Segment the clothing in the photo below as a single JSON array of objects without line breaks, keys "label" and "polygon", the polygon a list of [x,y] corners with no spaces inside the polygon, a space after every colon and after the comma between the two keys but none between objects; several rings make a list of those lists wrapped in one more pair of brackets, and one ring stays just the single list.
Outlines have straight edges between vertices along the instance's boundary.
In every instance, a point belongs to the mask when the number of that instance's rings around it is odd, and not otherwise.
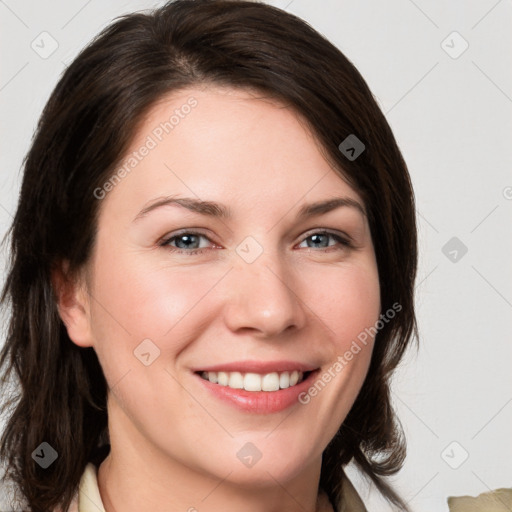
[{"label": "clothing", "polygon": [[450,512],[512,512],[512,488],[502,488],[483,493],[475,497],[470,496],[448,497],[448,503]]},{"label": "clothing", "polygon": [[[105,512],[99,490],[97,478],[97,468],[93,463],[88,463],[81,478],[79,486],[79,490],[70,506],[67,512]],[[347,477],[343,479],[342,492],[342,505],[339,512],[368,512],[357,492]],[[322,490],[319,494],[317,502],[317,512],[334,512],[333,508],[326,494]]]}]

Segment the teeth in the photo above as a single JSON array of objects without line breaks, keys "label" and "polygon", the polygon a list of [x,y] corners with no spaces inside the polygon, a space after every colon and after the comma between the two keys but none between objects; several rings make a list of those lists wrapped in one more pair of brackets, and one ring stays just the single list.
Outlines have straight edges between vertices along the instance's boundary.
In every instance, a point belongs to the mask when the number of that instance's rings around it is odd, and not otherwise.
[{"label": "teeth", "polygon": [[280,380],[279,375],[276,371],[275,373],[266,374],[261,380],[261,389],[264,391],[277,391],[280,387]]},{"label": "teeth", "polygon": [[283,372],[279,377],[279,385],[281,389],[285,389],[289,387],[290,385],[290,377],[288,372]]},{"label": "teeth", "polygon": [[244,378],[241,373],[237,372],[233,372],[229,374],[229,377],[228,386],[235,389],[243,389],[244,387]]},{"label": "teeth", "polygon": [[243,384],[243,388],[248,391],[261,391],[261,388],[262,380],[260,375],[253,373],[247,373],[244,377]]},{"label": "teeth", "polygon": [[302,372],[295,370],[291,372],[274,372],[262,375],[255,373],[249,373],[243,374],[239,372],[202,372],[201,377],[213,383],[223,386],[227,386],[234,389],[243,389],[247,391],[276,391],[280,389],[285,389],[293,386],[301,382],[304,376]]}]

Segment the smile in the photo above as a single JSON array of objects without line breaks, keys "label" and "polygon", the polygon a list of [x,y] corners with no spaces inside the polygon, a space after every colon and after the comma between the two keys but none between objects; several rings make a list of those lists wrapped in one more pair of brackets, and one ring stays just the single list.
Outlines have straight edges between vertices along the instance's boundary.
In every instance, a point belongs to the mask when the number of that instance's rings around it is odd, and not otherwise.
[{"label": "smile", "polygon": [[211,383],[235,389],[241,389],[251,392],[261,392],[259,391],[273,392],[292,387],[302,382],[310,372],[304,372],[296,370],[292,371],[274,372],[264,374],[254,373],[243,373],[236,371],[230,372],[218,371],[204,371],[199,373],[200,376]]}]

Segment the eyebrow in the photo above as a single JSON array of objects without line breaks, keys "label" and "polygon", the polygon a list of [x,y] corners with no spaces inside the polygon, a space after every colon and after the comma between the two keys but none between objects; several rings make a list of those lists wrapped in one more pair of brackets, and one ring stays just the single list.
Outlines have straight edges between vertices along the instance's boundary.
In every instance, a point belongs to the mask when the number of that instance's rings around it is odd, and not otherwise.
[{"label": "eyebrow", "polygon": [[[145,216],[152,211],[165,206],[174,205],[182,207],[198,214],[215,218],[228,219],[232,218],[232,212],[228,206],[215,202],[199,200],[194,198],[167,196],[152,201],[139,212],[134,219],[134,222]],[[304,205],[298,210],[297,219],[300,220],[324,214],[341,207],[348,207],[357,209],[364,216],[366,216],[365,208],[356,200],[348,197],[337,197]]]}]

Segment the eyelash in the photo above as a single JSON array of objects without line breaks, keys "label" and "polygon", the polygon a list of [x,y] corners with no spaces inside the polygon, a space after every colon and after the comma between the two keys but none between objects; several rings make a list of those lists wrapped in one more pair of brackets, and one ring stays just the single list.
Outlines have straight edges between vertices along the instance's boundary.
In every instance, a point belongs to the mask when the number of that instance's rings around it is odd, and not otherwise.
[{"label": "eyelash", "polygon": [[[185,235],[201,236],[211,241],[206,235],[200,232],[187,230],[163,239],[159,244],[159,246],[169,248],[173,253],[182,254],[186,254],[190,256],[203,253],[205,251],[209,250],[209,248],[202,248],[190,250],[181,249],[167,245],[173,240]],[[324,230],[320,230],[308,234],[300,243],[315,235],[328,235],[336,240],[345,248],[353,248],[352,243],[347,239],[339,235],[339,234]],[[316,252],[322,251],[323,252],[330,252],[333,250],[343,250],[340,248],[336,249],[333,245],[323,249],[306,248],[311,251]]]}]

